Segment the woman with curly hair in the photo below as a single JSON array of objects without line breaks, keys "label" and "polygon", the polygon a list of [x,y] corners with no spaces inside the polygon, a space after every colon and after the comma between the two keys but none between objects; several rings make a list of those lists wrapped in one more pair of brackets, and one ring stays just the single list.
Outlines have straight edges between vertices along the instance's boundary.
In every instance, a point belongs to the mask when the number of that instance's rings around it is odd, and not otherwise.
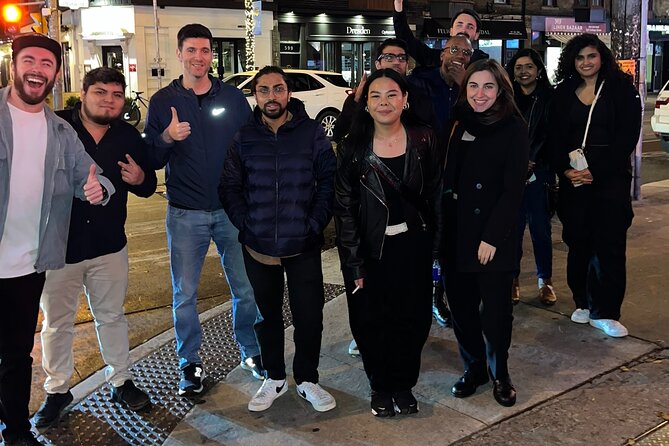
[{"label": "woman with curly hair", "polygon": [[626,236],[633,217],[630,195],[632,175],[630,157],[640,137],[641,115],[640,97],[629,76],[620,69],[611,52],[599,38],[592,34],[583,34],[573,38],[563,49],[556,74],[557,86],[551,111],[551,131],[550,136],[552,165],[559,177],[560,183],[558,214],[563,224],[563,238],[569,249],[567,263],[567,281],[572,293],[576,308],[571,317],[572,322],[592,325],[612,337],[625,337],[629,332],[619,321],[626,283]]},{"label": "woman with curly hair", "polygon": [[532,241],[538,281],[538,298],[543,305],[553,305],[557,300],[552,284],[552,253],[551,214],[547,197],[547,189],[555,184],[555,174],[549,167],[549,152],[546,144],[548,129],[548,111],[553,92],[553,87],[548,79],[544,63],[538,52],[530,48],[525,48],[518,51],[508,63],[506,69],[509,76],[513,80],[514,98],[528,125],[530,148],[527,179],[520,212],[518,230],[518,265],[512,291],[512,300],[515,305],[520,299],[520,288],[519,284],[520,262],[523,251],[523,237],[528,224]]}]

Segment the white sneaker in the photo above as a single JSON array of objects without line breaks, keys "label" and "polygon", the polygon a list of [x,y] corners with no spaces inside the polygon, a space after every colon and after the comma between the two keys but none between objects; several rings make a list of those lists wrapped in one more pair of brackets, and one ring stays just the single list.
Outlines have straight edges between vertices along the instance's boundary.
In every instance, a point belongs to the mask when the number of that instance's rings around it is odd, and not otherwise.
[{"label": "white sneaker", "polygon": [[609,336],[614,337],[624,337],[628,335],[628,331],[624,325],[619,322],[615,320],[609,319],[590,319],[590,325],[601,330]]},{"label": "white sneaker", "polygon": [[325,412],[330,410],[336,407],[336,402],[332,395],[320,386],[321,385],[308,382],[304,382],[297,386],[297,392],[300,397],[310,402],[316,411]]},{"label": "white sneaker", "polygon": [[571,321],[581,324],[586,324],[591,321],[590,320],[590,316],[589,318],[590,313],[589,309],[581,309],[577,308],[572,314],[571,317]]},{"label": "white sneaker", "polygon": [[250,401],[248,405],[248,410],[255,412],[263,411],[269,408],[278,397],[286,393],[288,386],[285,379],[283,380],[275,380],[267,378]]},{"label": "white sneaker", "polygon": [[348,351],[349,355],[354,356],[360,356],[360,352],[359,350],[356,342],[354,338],[350,343],[348,349]]}]

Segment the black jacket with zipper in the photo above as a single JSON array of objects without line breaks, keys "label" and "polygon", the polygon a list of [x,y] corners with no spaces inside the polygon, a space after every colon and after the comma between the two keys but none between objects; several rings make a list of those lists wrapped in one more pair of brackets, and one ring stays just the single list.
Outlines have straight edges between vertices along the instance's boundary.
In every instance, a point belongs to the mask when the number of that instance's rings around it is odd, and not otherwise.
[{"label": "black jacket with zipper", "polygon": [[[366,277],[365,259],[381,259],[389,214],[381,178],[370,164],[367,158],[372,150],[371,144],[363,154],[353,149],[353,142],[347,137],[341,145],[342,149],[338,154],[338,165],[335,183],[335,196],[334,215],[339,253],[345,280],[353,280]],[[439,201],[440,166],[437,153],[436,138],[432,129],[423,125],[411,126],[406,125],[406,129],[408,141],[402,182],[419,196],[424,204],[420,210],[403,198],[405,219],[410,231],[421,230],[433,232],[437,238],[441,223]],[[435,255],[440,242],[435,239]]]}]

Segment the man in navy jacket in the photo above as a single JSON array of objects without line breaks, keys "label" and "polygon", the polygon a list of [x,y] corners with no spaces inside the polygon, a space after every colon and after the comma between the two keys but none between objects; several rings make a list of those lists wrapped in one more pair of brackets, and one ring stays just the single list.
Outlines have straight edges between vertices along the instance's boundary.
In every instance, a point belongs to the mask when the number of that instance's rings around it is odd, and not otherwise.
[{"label": "man in navy jacket", "polygon": [[253,119],[238,132],[228,152],[219,189],[224,208],[239,231],[246,268],[262,318],[255,326],[262,353],[262,362],[267,374],[265,382],[248,404],[249,411],[262,411],[268,409],[276,398],[287,391],[284,355],[284,327],[282,313],[285,271],[288,279],[290,306],[293,318],[295,349],[293,368],[298,395],[310,402],[316,411],[332,410],[336,405],[334,398],[318,384],[318,368],[321,340],[324,293],[320,251],[324,241],[323,232],[331,217],[336,161],[331,145],[321,126],[307,115],[302,102],[291,98],[291,89],[285,74],[279,67],[267,66],[258,72],[251,84],[257,103]]},{"label": "man in navy jacket", "polygon": [[204,260],[212,238],[216,245],[232,295],[233,327],[236,340],[239,344],[243,368],[252,371],[257,378],[262,378],[258,363],[260,352],[253,328],[258,312],[244,266],[237,230],[230,221],[218,197],[217,188],[227,150],[236,131],[250,119],[251,112],[248,103],[239,89],[224,84],[208,74],[213,59],[211,31],[200,24],[189,24],[179,30],[177,55],[183,67],[183,75],[151,97],[145,131],[148,141],[153,147],[152,155],[155,169],[166,166],[166,184],[169,203],[167,212],[166,225],[173,291],[173,314],[181,376],[178,394],[189,396],[201,393],[203,389],[204,369],[199,352],[202,336],[196,303],[196,293]]}]

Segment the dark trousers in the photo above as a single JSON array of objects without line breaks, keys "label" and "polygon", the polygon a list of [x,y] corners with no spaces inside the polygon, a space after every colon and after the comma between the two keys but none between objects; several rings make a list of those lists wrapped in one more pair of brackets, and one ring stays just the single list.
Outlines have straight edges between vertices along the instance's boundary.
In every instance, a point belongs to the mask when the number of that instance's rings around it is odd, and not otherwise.
[{"label": "dark trousers", "polygon": [[286,378],[284,354],[285,341],[284,334],[284,324],[282,311],[284,288],[284,270],[287,278],[289,303],[294,327],[295,354],[293,364],[293,372],[295,381],[298,385],[305,381],[315,383],[319,381],[318,370],[323,324],[324,291],[320,250],[316,249],[296,256],[282,259],[282,265],[266,265],[256,261],[243,247],[246,270],[253,289],[256,303],[263,320],[255,322],[255,330],[260,346],[263,367],[266,369],[268,378],[279,380]]},{"label": "dark trousers", "polygon": [[538,278],[547,279],[552,278],[552,244],[551,223],[546,194],[546,184],[553,184],[555,175],[547,170],[535,170],[536,180],[528,184],[525,189],[520,210],[518,230],[518,268],[516,272],[516,278],[520,272],[520,264],[523,253],[523,242],[525,227],[529,227]]},{"label": "dark trousers", "polygon": [[478,373],[485,373],[486,361],[493,379],[501,379],[509,376],[507,361],[511,341],[513,314],[513,306],[509,294],[513,280],[514,272],[491,272],[469,273],[448,271],[445,283],[448,301],[452,316],[454,332],[458,341],[460,353],[466,370],[470,369]]},{"label": "dark trousers", "polygon": [[0,280],[0,420],[6,425],[2,433],[5,440],[12,439],[30,432],[29,409],[32,375],[32,352],[39,307],[39,302],[45,280],[45,273],[36,273],[25,276]]},{"label": "dark trousers", "polygon": [[408,232],[385,238],[382,258],[378,260],[365,260],[367,275],[364,279],[364,287],[351,295],[355,287],[353,282],[346,283],[347,297],[351,330],[358,347],[372,391],[390,392],[411,389],[416,385],[420,369],[422,349],[428,337],[432,319],[431,308],[432,281],[431,276],[431,234],[424,232]]},{"label": "dark trousers", "polygon": [[626,286],[626,244],[627,232],[632,220],[633,214],[630,203],[623,203],[608,207],[605,211],[600,205],[593,208],[586,206],[579,210],[574,209],[566,216],[560,215],[563,222],[563,238],[569,249],[567,261],[567,281],[572,293],[576,308],[589,309],[591,319],[619,319]]}]

